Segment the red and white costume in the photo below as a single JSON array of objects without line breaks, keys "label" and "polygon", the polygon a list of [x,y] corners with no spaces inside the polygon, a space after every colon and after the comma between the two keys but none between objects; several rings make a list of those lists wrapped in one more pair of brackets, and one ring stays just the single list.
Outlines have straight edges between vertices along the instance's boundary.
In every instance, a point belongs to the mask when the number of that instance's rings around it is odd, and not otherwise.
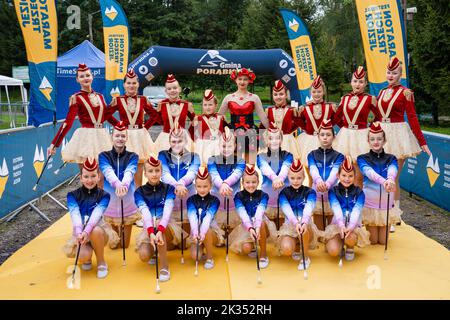
[{"label": "red and white costume", "polygon": [[[112,146],[111,138],[106,128],[103,128],[103,123],[110,117],[110,111],[105,102],[103,95],[92,90],[91,92],[81,90],[71,96],[69,110],[62,126],[61,126],[52,142],[55,147],[59,147],[64,138],[71,128],[76,117],[78,117],[82,127],[77,129],[68,143],[61,152],[63,161],[68,162],[83,163],[86,158],[91,157],[97,159],[100,152],[110,150]],[[77,72],[89,70],[86,65],[80,64]]]},{"label": "red and white costume", "polygon": [[[297,119],[298,126],[304,131],[296,138],[300,149],[300,158],[303,165],[308,167],[308,162],[307,157],[310,152],[319,148],[320,144],[317,136],[318,134],[319,128],[323,120],[328,120],[333,119],[335,112],[335,105],[327,102],[322,102],[316,105],[313,101],[309,101],[300,113]],[[315,88],[318,88],[324,84],[318,75],[311,85]]]},{"label": "red and white costume", "polygon": [[[381,90],[379,94],[375,117],[375,121],[380,121],[383,129],[386,135],[386,144],[384,148],[386,153],[395,155],[397,158],[402,159],[420,154],[421,150],[421,146],[426,145],[426,141],[421,130],[416,113],[414,103],[414,98],[413,91],[399,84],[395,84]],[[388,70],[396,70],[401,63],[397,58],[393,58],[388,65]],[[404,117],[405,111],[408,118],[409,124],[405,122]]]},{"label": "red and white costume", "polygon": [[[207,164],[209,157],[220,154],[220,138],[226,125],[226,121],[225,116],[217,113],[214,113],[209,115],[203,114],[195,117],[190,130],[195,144],[195,152],[201,157],[201,162]],[[203,99],[210,101],[214,99],[215,96],[212,90],[206,90]]]},{"label": "red and white costume", "polygon": [[[300,156],[300,151],[293,133],[298,127],[298,126],[295,120],[296,116],[293,108],[292,108],[287,104],[280,106],[271,106],[266,109],[267,116],[269,123],[275,123],[276,128],[281,128],[283,135],[283,139],[281,148],[289,152],[294,155],[294,159]],[[283,83],[279,80],[277,80],[272,90],[276,92],[283,90],[287,91],[287,90]]]},{"label": "red and white costume", "polygon": [[[163,131],[160,133],[155,142],[156,148],[158,152],[170,149],[169,139],[170,132],[178,127],[186,128],[186,123],[188,118],[193,121],[195,114],[189,102],[178,98],[174,101],[171,101],[168,97],[159,103],[157,110],[159,113],[163,127]],[[169,73],[166,83],[171,83],[177,81],[173,75]],[[188,141],[186,149],[192,150],[193,143],[190,137],[187,137]]]},{"label": "red and white costume", "polygon": [[[369,152],[369,146],[367,142],[368,130],[368,116],[371,111],[375,114],[376,106],[376,99],[375,97],[363,92],[358,94],[352,92],[343,96],[334,116],[333,123],[338,125],[341,128],[333,142],[333,148],[341,153],[345,155],[350,155],[355,162],[357,157],[362,154]],[[353,74],[354,79],[364,79],[366,74],[362,66],[360,66]]]},{"label": "red and white costume", "polygon": [[[136,153],[139,157],[139,163],[144,163],[150,156],[150,154],[156,152],[155,147],[148,130],[154,123],[159,123],[160,121],[159,115],[146,97],[137,95],[131,96],[126,94],[113,99],[110,105],[110,111],[111,115],[108,120],[114,127],[119,121],[112,114],[117,111],[119,112],[120,119],[127,128],[128,138],[126,145],[128,151]],[[127,73],[126,77],[133,78],[137,76],[132,69]],[[148,114],[149,118],[144,124],[144,114]]]}]

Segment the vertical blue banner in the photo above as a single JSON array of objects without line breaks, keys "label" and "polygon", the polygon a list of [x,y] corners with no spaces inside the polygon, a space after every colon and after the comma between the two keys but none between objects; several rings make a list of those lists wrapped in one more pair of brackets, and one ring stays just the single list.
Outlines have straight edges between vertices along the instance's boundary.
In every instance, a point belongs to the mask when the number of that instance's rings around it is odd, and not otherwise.
[{"label": "vertical blue banner", "polygon": [[35,101],[43,108],[52,111],[56,111],[56,67],[58,43],[58,27],[55,0],[24,0],[15,0],[14,2],[17,16],[22,32],[25,44],[29,66],[30,82],[31,93],[30,96],[30,101]]},{"label": "vertical blue banner", "polygon": [[125,14],[121,6],[115,0],[99,0],[102,14],[105,52],[105,77],[106,81],[105,98],[107,103],[109,103],[113,97],[123,94],[123,79],[127,73],[129,54],[130,42],[128,22]]},{"label": "vertical blue banner", "polygon": [[285,9],[280,10],[288,35],[292,52],[292,56],[294,63],[296,72],[298,87],[301,96],[302,104],[305,104],[310,98],[310,87],[317,74],[314,54],[309,32],[306,26],[300,17],[297,16],[293,11]]}]

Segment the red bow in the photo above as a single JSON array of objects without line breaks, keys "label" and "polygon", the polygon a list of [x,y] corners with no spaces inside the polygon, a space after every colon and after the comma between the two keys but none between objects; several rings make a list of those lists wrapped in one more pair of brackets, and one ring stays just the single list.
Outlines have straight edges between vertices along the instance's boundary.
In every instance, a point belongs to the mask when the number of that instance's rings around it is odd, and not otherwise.
[{"label": "red bow", "polygon": [[236,129],[242,127],[246,129],[250,129],[250,125],[246,123],[246,118],[244,116],[240,116],[239,119],[239,123],[236,124]]}]

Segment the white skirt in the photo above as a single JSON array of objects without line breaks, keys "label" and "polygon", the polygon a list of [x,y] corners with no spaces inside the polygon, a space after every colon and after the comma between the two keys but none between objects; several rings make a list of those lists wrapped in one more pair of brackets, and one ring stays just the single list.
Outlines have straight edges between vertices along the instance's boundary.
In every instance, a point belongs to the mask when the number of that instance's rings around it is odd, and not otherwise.
[{"label": "white skirt", "polygon": [[126,145],[127,151],[136,153],[139,157],[139,163],[143,163],[148,160],[152,152],[155,152],[154,144],[147,129],[143,128],[139,129],[131,129],[127,130],[128,134],[128,139]]},{"label": "white skirt", "polygon": [[65,147],[61,152],[63,161],[73,163],[83,163],[87,157],[92,157],[98,159],[99,154],[104,151],[108,151],[112,149],[112,139],[106,128],[77,128],[72,137]]},{"label": "white skirt", "polygon": [[[181,234],[183,234],[183,238],[185,239],[188,237],[188,233],[183,230],[182,231],[181,225],[180,223],[175,221],[176,220],[171,219],[168,224],[165,232],[170,232],[172,236],[172,243],[174,246],[178,246],[181,242]],[[150,244],[150,238],[146,229],[144,227],[141,232],[136,236],[136,244],[135,251],[138,251],[143,244]],[[159,224],[159,218],[156,223]]]},{"label": "white skirt", "polygon": [[[170,145],[169,140],[170,134],[165,132],[160,132],[154,144],[155,152],[156,154],[162,151],[165,151],[170,149]],[[187,140],[186,149],[190,151],[191,153],[194,149],[194,144],[188,132],[186,132],[186,138]]]},{"label": "white skirt", "polygon": [[194,149],[195,151],[199,156],[202,164],[207,164],[210,157],[213,156],[220,154],[220,148],[219,139],[212,140],[202,139],[197,139],[194,144]]},{"label": "white skirt", "polygon": [[[230,209],[229,212],[229,225],[231,229],[232,229],[239,225],[240,221],[240,218],[235,209]],[[220,226],[226,226],[227,218],[227,214],[226,210],[222,209],[219,209],[216,214],[215,219]]]},{"label": "white skirt", "polygon": [[395,155],[399,159],[404,159],[409,157],[413,157],[421,153],[421,149],[418,142],[416,138],[412,132],[408,123],[404,122],[397,123],[380,123],[386,135],[386,143],[384,147],[385,152],[391,154]]},{"label": "white skirt", "polygon": [[359,155],[364,154],[370,151],[368,140],[368,128],[358,129],[357,130],[345,128],[341,128],[333,142],[333,149],[345,155],[350,155],[355,162]]},{"label": "white skirt", "polygon": [[283,134],[283,137],[281,149],[285,150],[289,152],[293,155],[294,159],[300,158],[301,154],[297,139],[294,137],[292,133],[290,134]]},{"label": "white skirt", "polygon": [[300,150],[300,156],[301,162],[304,166],[308,166],[308,162],[307,158],[309,153],[314,150],[318,149],[320,146],[319,140],[317,135],[310,135],[305,132],[302,132],[297,138],[297,144]]},{"label": "white skirt", "polygon": [[[386,226],[387,210],[385,209],[377,209],[364,207],[362,211],[362,221],[365,226],[373,226],[382,227]],[[400,217],[402,212],[397,206],[393,206],[395,207],[389,209],[389,224],[395,224],[401,221]]]}]

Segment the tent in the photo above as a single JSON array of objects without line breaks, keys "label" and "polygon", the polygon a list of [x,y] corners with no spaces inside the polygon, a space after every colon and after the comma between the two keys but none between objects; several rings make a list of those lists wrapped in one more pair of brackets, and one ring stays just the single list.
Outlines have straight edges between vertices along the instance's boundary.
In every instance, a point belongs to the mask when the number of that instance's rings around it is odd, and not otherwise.
[{"label": "tent", "polygon": [[[57,58],[57,85],[56,120],[65,119],[68,109],[68,104],[70,96],[79,90],[80,86],[76,81],[76,71],[79,63],[84,63],[89,66],[94,76],[93,89],[98,92],[105,94],[105,54],[88,41],[86,40]],[[30,101],[29,112],[29,117],[28,124],[38,126],[41,124],[53,121],[53,112],[47,110],[42,108],[34,101]]]},{"label": "tent", "polygon": [[[8,111],[10,119],[10,125],[13,129],[16,125],[15,122],[15,118],[13,113],[12,106],[13,105],[17,106],[19,104],[15,103],[11,104],[8,87],[15,86],[19,86],[21,93],[21,98],[22,100],[20,104],[20,112],[22,109],[27,110],[26,106],[27,102],[27,92],[23,85],[23,81],[21,80],[0,75],[0,106],[3,106],[4,104],[2,101],[2,87],[6,88],[5,89],[6,97],[6,104],[8,107]],[[18,110],[16,107],[14,111]]]}]

